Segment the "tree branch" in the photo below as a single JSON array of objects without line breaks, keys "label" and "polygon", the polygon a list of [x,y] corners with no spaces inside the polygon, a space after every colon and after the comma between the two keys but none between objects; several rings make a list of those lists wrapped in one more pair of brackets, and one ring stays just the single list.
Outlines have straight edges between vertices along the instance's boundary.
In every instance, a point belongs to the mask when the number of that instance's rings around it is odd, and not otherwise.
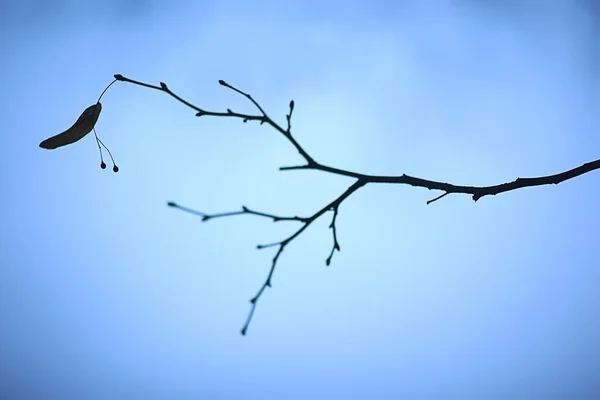
[{"label": "tree branch", "polygon": [[[280,221],[298,221],[303,223],[303,226],[290,236],[280,241],[267,244],[257,245],[257,249],[263,249],[273,247],[279,247],[272,261],[271,268],[265,281],[255,296],[250,300],[251,304],[251,309],[247,319],[240,333],[245,335],[254,313],[258,301],[267,287],[271,287],[271,280],[279,258],[284,249],[307,228],[311,224],[327,211],[331,210],[335,211],[332,223],[334,239],[334,249],[340,250],[337,240],[335,229],[335,222],[340,204],[355,191],[365,184],[365,182],[358,180],[338,197],[334,200],[309,217],[283,217],[265,213],[253,211],[243,206],[241,211],[228,212],[215,214],[208,214],[185,207],[172,202],[166,203],[170,206],[195,215],[202,217],[202,221],[206,221],[212,218],[223,217],[246,214],[250,214],[270,218],[275,222]],[[327,265],[330,263],[333,252],[333,249],[326,261]]]},{"label": "tree branch", "polygon": [[[118,73],[113,76],[119,81],[126,82],[164,92],[168,94],[180,102],[196,111],[196,116],[200,117],[203,116],[229,117],[238,118],[245,122],[255,120],[259,120],[261,124],[266,123],[271,126],[286,137],[297,150],[309,165],[316,165],[316,163],[292,136],[290,132],[289,120],[288,123],[288,130],[285,130],[271,119],[264,111],[258,103],[248,94],[228,84],[222,80],[218,81],[221,85],[231,89],[247,98],[261,111],[261,115],[251,115],[234,112],[228,108],[226,112],[216,112],[208,111],[194,105],[183,99],[170,90],[165,83],[160,82],[160,87],[126,78]],[[290,108],[293,109],[293,100],[290,104]],[[290,117],[291,119],[291,110]]]},{"label": "tree branch", "polygon": [[167,205],[171,207],[176,208],[189,213],[202,217],[202,221],[206,221],[210,219],[239,215],[247,214],[265,217],[270,218],[275,222],[284,221],[296,221],[305,222],[309,219],[296,216],[292,217],[283,217],[251,210],[244,206],[242,206],[242,211],[237,211],[214,214],[208,214],[197,211],[180,205],[174,202],[168,202]]},{"label": "tree branch", "polygon": [[522,188],[560,183],[600,168],[600,159],[586,163],[578,167],[556,174],[538,177],[518,178],[513,181],[490,186],[463,186],[413,177],[405,174],[398,176],[382,176],[365,174],[333,167],[316,162],[291,134],[291,119],[294,108],[294,100],[289,103],[290,112],[286,115],[287,129],[283,128],[271,119],[255,99],[250,95],[221,80],[218,82],[223,86],[247,98],[260,111],[258,115],[238,113],[228,109],[224,112],[209,111],[193,105],[170,90],[166,84],[162,82],[157,86],[133,80],[116,73],[115,79],[124,82],[164,92],[195,111],[198,117],[207,116],[237,118],[244,122],[255,121],[269,125],[285,137],[303,158],[306,164],[293,166],[280,167],[280,171],[299,170],[315,170],[355,179],[354,183],[338,197],[309,217],[284,217],[251,210],[244,206],[241,211],[237,211],[214,214],[202,213],[169,201],[170,206],[201,217],[202,221],[217,218],[248,214],[272,219],[273,222],[284,221],[299,221],[302,225],[297,231],[287,238],[278,242],[256,246],[260,249],[278,247],[272,262],[267,278],[255,296],[250,300],[251,308],[241,332],[244,336],[253,317],[256,305],[266,288],[271,286],[271,280],[280,256],[286,247],[317,219],[328,211],[333,211],[331,225],[333,240],[332,250],[326,260],[326,265],[329,265],[335,251],[340,251],[336,228],[336,221],[340,204],[354,192],[369,183],[403,184],[440,191],[444,193],[426,202],[430,204],[450,194],[469,194],[475,202],[485,196],[498,194]]}]

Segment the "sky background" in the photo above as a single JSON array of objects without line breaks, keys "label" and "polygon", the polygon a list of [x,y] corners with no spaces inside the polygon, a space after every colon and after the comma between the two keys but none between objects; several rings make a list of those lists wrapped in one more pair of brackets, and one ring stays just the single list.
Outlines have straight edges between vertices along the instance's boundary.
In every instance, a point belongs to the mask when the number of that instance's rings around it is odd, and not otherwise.
[{"label": "sky background", "polygon": [[554,174],[599,158],[600,18],[597,3],[582,1],[309,1],[305,2],[223,1],[5,1],[0,2],[0,77],[0,183],[0,398],[146,399],[161,398],[362,399],[583,399],[600,397],[600,253],[598,249],[600,173],[593,172],[556,186],[524,189],[473,202],[468,195],[451,195],[428,206],[426,201],[440,194],[419,188],[369,184],[343,202],[336,222],[341,249],[328,269],[324,262],[331,248],[330,214],[325,215],[286,248],[279,261],[272,286],[261,299],[246,337],[239,335],[254,295],[266,278],[275,249],[256,251],[255,244],[281,240],[297,229],[295,224],[244,216],[201,223],[197,217],[166,207],[167,200],[210,213],[238,210],[242,206],[280,215],[311,215],[344,191],[353,181],[317,172],[277,170],[303,161],[286,139],[267,126],[217,118],[195,118],[194,112],[162,93],[119,82],[104,95],[97,133],[113,152],[121,171],[102,170],[93,136],[54,151],[39,149],[39,142],[70,127],[84,109],[94,103],[115,72],[150,83],[166,82],[172,90],[200,107],[215,111],[255,112],[250,102],[217,84],[220,78],[252,94],[272,118],[284,125],[290,99],[294,99],[293,134],[319,163],[371,174],[410,175],[463,185],[492,185],[523,177]]}]

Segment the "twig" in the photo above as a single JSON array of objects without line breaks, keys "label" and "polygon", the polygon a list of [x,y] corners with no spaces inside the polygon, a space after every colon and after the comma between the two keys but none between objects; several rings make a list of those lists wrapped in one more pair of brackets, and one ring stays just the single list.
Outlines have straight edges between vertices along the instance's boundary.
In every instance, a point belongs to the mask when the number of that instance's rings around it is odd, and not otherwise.
[{"label": "twig", "polygon": [[333,208],[333,213],[332,221],[329,227],[332,231],[333,239],[333,244],[332,249],[329,256],[326,260],[326,265],[329,266],[335,250],[340,251],[340,246],[337,239],[336,225],[335,224],[338,213],[338,207]]},{"label": "twig", "polygon": [[245,122],[253,120],[258,120],[262,123],[266,123],[270,125],[286,137],[292,144],[306,161],[310,165],[316,165],[316,163],[292,136],[290,133],[285,130],[271,119],[251,96],[241,91],[221,80],[218,83],[233,90],[241,94],[251,100],[254,105],[261,111],[262,115],[252,115],[237,113],[228,109],[227,112],[214,112],[205,110],[194,105],[183,99],[170,90],[166,84],[162,82],[157,86],[133,80],[118,74],[113,75],[117,80],[130,83],[165,92],[183,104],[196,111],[196,116],[200,117],[203,116],[229,117],[240,118]]},{"label": "twig", "polygon": [[[271,280],[279,258],[284,249],[310,225],[327,211],[334,210],[334,219],[331,226],[335,226],[335,219],[340,204],[354,192],[367,183],[360,180],[358,180],[334,200],[309,217],[305,218],[301,217],[283,217],[250,210],[244,206],[241,211],[228,212],[216,214],[206,214],[177,204],[169,201],[168,205],[202,217],[202,221],[217,217],[223,217],[246,214],[250,214],[270,218],[275,222],[280,221],[299,221],[303,224],[297,231],[287,238],[277,242],[257,245],[257,249],[263,249],[273,247],[279,247],[272,261],[272,265],[267,278],[255,296],[250,300],[251,304],[251,308],[247,320],[242,329],[241,333],[245,335],[254,313],[257,302],[267,287],[271,287]],[[334,246],[339,252],[339,243],[338,245],[334,227]],[[327,264],[329,265],[332,256],[329,256]]]},{"label": "twig", "polygon": [[439,200],[449,194],[449,192],[446,192],[440,195],[435,198],[428,201],[425,203],[428,205],[438,200]]},{"label": "twig", "polygon": [[182,206],[174,202],[168,202],[167,205],[171,207],[176,208],[189,213],[202,217],[202,221],[206,221],[210,219],[240,215],[247,214],[265,217],[273,220],[273,222],[286,221],[294,221],[305,222],[309,219],[296,216],[292,217],[286,217],[278,216],[271,214],[251,210],[245,206],[243,206],[241,211],[226,212],[224,213],[208,214],[195,210]]},{"label": "twig", "polygon": [[335,251],[341,250],[337,239],[336,220],[340,204],[355,191],[369,183],[403,184],[435,190],[439,190],[444,193],[426,202],[430,204],[450,194],[469,194],[475,202],[485,196],[498,194],[522,188],[560,183],[600,168],[600,159],[586,163],[578,167],[556,174],[530,178],[518,178],[510,182],[489,186],[463,186],[413,177],[405,174],[398,176],[384,176],[370,175],[337,168],[317,163],[296,140],[291,134],[291,119],[294,108],[294,100],[289,103],[290,110],[286,117],[287,129],[284,129],[270,118],[254,98],[250,95],[221,80],[220,84],[247,98],[260,111],[260,115],[238,113],[228,109],[224,112],[209,111],[196,106],[183,99],[170,90],[166,84],[162,82],[157,86],[133,80],[117,74],[114,79],[167,93],[186,106],[195,110],[198,117],[207,116],[240,118],[243,122],[254,121],[268,124],[285,137],[303,158],[306,164],[293,166],[280,167],[280,171],[301,170],[315,170],[356,179],[354,183],[337,198],[309,217],[283,217],[251,210],[243,206],[241,211],[228,212],[216,214],[206,214],[169,202],[169,206],[200,216],[204,222],[210,219],[246,214],[269,218],[274,222],[283,221],[296,221],[303,224],[295,233],[282,241],[257,246],[258,249],[278,247],[266,280],[257,293],[251,300],[251,309],[241,332],[245,335],[253,317],[257,302],[266,288],[271,286],[271,280],[278,261],[285,247],[301,234],[308,226],[327,211],[334,211],[330,227],[333,237],[333,247],[325,263],[329,265]]},{"label": "twig", "polygon": [[255,297],[251,299],[251,309],[247,320],[241,331],[242,335],[245,335],[255,310],[256,304],[266,287],[271,287],[271,279],[275,269],[279,257],[287,245],[297,237],[313,222],[326,212],[331,209],[337,210],[340,204],[355,191],[357,190],[366,183],[362,181],[358,180],[337,198],[327,205],[305,220],[303,226],[293,234],[287,238],[279,242],[256,246],[258,249],[262,249],[270,247],[279,246],[278,250],[273,260],[272,265],[267,278]]}]

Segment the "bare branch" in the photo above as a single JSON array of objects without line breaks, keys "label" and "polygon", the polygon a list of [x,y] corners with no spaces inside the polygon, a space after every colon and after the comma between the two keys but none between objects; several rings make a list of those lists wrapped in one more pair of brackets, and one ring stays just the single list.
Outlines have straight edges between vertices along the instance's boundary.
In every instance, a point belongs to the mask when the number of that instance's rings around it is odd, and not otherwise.
[{"label": "bare branch", "polygon": [[309,219],[297,216],[291,217],[286,217],[255,211],[243,206],[241,211],[236,211],[212,214],[208,214],[201,212],[179,205],[174,202],[168,202],[167,205],[171,207],[176,208],[189,213],[202,217],[202,221],[206,221],[210,219],[240,215],[247,214],[259,216],[269,218],[273,220],[273,222],[286,221],[294,221],[305,222]]},{"label": "bare branch", "polygon": [[169,202],[170,206],[201,217],[203,221],[211,219],[247,214],[271,219],[275,222],[282,221],[296,221],[303,224],[298,230],[284,240],[268,244],[258,245],[258,249],[278,247],[272,262],[267,278],[255,296],[250,300],[251,308],[241,332],[245,335],[254,314],[257,303],[267,287],[271,287],[271,281],[278,261],[285,248],[310,225],[327,211],[334,211],[330,227],[332,229],[333,243],[331,251],[325,263],[330,264],[335,250],[340,251],[340,246],[337,238],[336,221],[340,204],[354,192],[369,183],[404,184],[434,190],[439,190],[444,193],[426,202],[430,204],[450,194],[470,194],[475,202],[485,196],[498,194],[522,188],[560,183],[600,168],[600,159],[586,163],[578,167],[563,172],[545,176],[528,178],[518,178],[510,182],[489,186],[463,186],[413,177],[405,174],[397,176],[386,176],[370,175],[337,168],[318,163],[308,154],[291,134],[291,119],[294,108],[294,100],[289,103],[290,112],[286,115],[287,129],[283,128],[271,119],[255,99],[249,94],[221,80],[220,84],[246,97],[260,111],[259,115],[237,113],[228,108],[225,112],[216,112],[205,110],[190,103],[173,93],[163,81],[157,86],[133,80],[117,74],[114,79],[164,92],[195,111],[197,116],[206,116],[238,118],[244,122],[251,121],[258,121],[262,124],[266,123],[284,136],[306,161],[305,165],[279,167],[281,171],[298,170],[314,170],[352,178],[356,180],[349,188],[334,200],[309,217],[284,217],[251,210],[243,205],[242,210],[215,214],[206,214]]},{"label": "bare branch", "polygon": [[[285,247],[301,234],[308,226],[326,212],[332,209],[334,210],[334,221],[337,214],[337,210],[340,204],[355,191],[357,190],[366,183],[358,180],[337,198],[327,205],[305,220],[303,225],[300,229],[290,236],[282,241],[265,245],[260,245],[256,247],[259,249],[263,249],[269,247],[279,246],[279,248],[273,259],[272,265],[267,278],[255,297],[250,300],[252,305],[246,322],[241,332],[244,336],[255,312],[256,302],[257,302],[263,293],[266,287],[271,287],[271,281],[277,262]],[[334,248],[337,243],[337,239],[335,239],[335,227],[334,230],[334,239],[335,241]],[[337,248],[339,251],[339,244]],[[329,260],[330,262],[331,257],[330,255]]]},{"label": "bare branch", "polygon": [[[334,239],[334,249],[339,250],[335,228],[335,220],[340,204],[355,191],[367,183],[359,180],[358,180],[334,200],[325,206],[308,218],[298,217],[284,217],[253,211],[245,207],[240,211],[230,212],[215,214],[206,214],[181,206],[169,201],[168,205],[199,216],[205,221],[211,218],[248,214],[271,218],[275,222],[284,220],[297,221],[304,223],[299,229],[290,236],[280,241],[272,243],[257,246],[257,249],[262,249],[279,246],[273,259],[270,271],[266,280],[258,292],[251,300],[252,305],[246,322],[241,332],[244,336],[252,319],[256,307],[256,303],[262,295],[266,287],[271,287],[271,280],[277,264],[278,259],[288,244],[289,244],[303,232],[311,224],[326,212],[330,210],[334,210],[334,215],[332,223]],[[331,261],[331,255],[329,256],[327,264]]]},{"label": "bare branch", "polygon": [[267,115],[259,104],[248,94],[232,86],[221,80],[218,82],[222,85],[241,94],[250,100],[260,111],[262,115],[251,115],[232,112],[229,108],[226,112],[216,112],[208,111],[194,105],[183,99],[170,90],[166,84],[161,82],[160,87],[127,78],[119,74],[113,76],[119,81],[126,82],[164,92],[168,94],[183,104],[197,111],[196,116],[205,116],[228,117],[240,118],[245,122],[253,120],[258,120],[262,123],[267,123],[286,137],[306,161],[310,165],[316,165],[316,163],[312,158],[300,145],[292,136],[290,132],[285,130],[271,119]]}]

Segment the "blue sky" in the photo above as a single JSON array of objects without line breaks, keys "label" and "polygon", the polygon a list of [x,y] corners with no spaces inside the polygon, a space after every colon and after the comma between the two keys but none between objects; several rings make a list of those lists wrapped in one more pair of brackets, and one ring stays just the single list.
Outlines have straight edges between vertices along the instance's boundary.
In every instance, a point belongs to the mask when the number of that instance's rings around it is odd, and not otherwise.
[{"label": "blue sky", "polygon": [[523,177],[556,173],[599,158],[599,17],[586,2],[448,1],[362,2],[161,2],[131,1],[4,1],[0,7],[2,95],[0,99],[0,165],[2,225],[0,241],[0,397],[27,398],[461,398],[590,398],[600,396],[600,293],[600,259],[597,236],[600,181],[594,172],[556,186],[524,189],[473,202],[469,196],[451,195],[429,206],[425,202],[439,194],[424,189],[390,185],[363,187],[341,205],[337,223],[341,249],[328,269],[324,262],[331,248],[330,216],[320,219],[286,249],[245,338],[239,334],[254,295],[266,277],[275,249],[256,251],[255,244],[282,240],[297,226],[246,216],[204,222],[166,206],[168,200],[210,213],[238,210],[241,205],[280,215],[310,215],[342,193],[352,181],[316,172],[279,172],[278,167],[302,162],[286,140],[269,127],[233,120],[202,118],[162,93],[118,82],[104,96],[97,132],[116,157],[120,173],[102,170],[93,137],[53,151],[39,149],[38,142],[69,127],[117,73],[153,84],[163,81],[178,94],[206,110],[253,112],[252,104],[216,83],[220,78],[252,94],[272,117],[284,125],[289,101],[294,98],[293,134],[320,163],[372,174],[409,175],[458,184],[491,185]]}]

